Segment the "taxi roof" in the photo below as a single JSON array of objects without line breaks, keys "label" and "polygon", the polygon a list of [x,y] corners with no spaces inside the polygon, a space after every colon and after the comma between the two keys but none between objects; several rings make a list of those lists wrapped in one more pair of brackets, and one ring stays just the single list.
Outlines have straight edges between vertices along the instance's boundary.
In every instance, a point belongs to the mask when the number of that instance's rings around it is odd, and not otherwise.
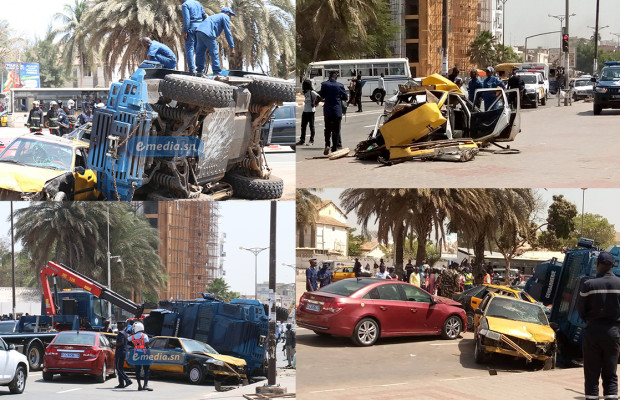
[{"label": "taxi roof", "polygon": [[77,148],[89,147],[88,143],[81,141],[68,139],[52,135],[48,135],[32,133],[28,133],[18,137],[14,140],[27,139],[49,143],[53,143],[73,147],[79,147]]}]

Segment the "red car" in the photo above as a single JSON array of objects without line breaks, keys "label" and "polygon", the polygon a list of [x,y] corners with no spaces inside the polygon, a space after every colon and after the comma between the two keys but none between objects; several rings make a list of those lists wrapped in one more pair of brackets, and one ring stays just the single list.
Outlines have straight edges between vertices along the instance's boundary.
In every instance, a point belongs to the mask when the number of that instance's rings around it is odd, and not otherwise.
[{"label": "red car", "polygon": [[47,347],[44,358],[43,379],[51,382],[54,374],[79,374],[94,375],[99,383],[105,382],[108,376],[114,374],[114,352],[108,339],[103,333],[86,331],[64,331],[59,333]]},{"label": "red car", "polygon": [[312,330],[319,335],[328,334],[351,337],[354,343],[361,346],[372,346],[379,337],[387,337],[421,335],[440,335],[446,339],[456,339],[462,331],[466,331],[466,314],[460,303],[444,297],[434,296],[418,287],[405,282],[368,278],[351,278],[330,284],[314,292],[307,292],[302,296],[296,313],[298,326]]}]

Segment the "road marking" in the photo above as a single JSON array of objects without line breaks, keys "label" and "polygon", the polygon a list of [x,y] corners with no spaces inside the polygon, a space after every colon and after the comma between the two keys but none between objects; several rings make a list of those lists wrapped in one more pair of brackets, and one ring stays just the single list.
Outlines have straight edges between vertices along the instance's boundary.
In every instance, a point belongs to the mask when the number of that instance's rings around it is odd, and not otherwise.
[{"label": "road marking", "polygon": [[475,378],[479,378],[477,377],[473,377],[473,376],[471,377],[465,377],[455,378],[441,379],[438,381],[448,381],[465,380]]},{"label": "road marking", "polygon": [[81,388],[73,388],[75,389],[71,389],[63,391],[55,392],[58,394],[60,394],[74,391],[81,390],[83,389]]},{"label": "road marking", "polygon": [[371,125],[363,126],[363,128],[366,128],[373,127],[374,129],[375,125],[375,124]]},{"label": "road marking", "polygon": [[453,345],[457,345],[461,342],[454,342],[452,343],[444,343],[432,344],[429,345],[433,346],[440,346]]},{"label": "road marking", "polygon": [[361,386],[345,388],[331,389],[309,392],[312,393],[319,393],[332,392],[339,391],[356,390],[368,388],[385,387],[407,385],[410,383],[406,382],[401,383],[385,384],[379,385],[375,385]]}]

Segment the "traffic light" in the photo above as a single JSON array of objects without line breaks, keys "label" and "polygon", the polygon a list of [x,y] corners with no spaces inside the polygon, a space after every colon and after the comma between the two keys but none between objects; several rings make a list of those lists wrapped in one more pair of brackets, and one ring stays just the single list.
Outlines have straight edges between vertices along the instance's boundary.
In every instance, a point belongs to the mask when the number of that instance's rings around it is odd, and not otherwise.
[{"label": "traffic light", "polygon": [[564,27],[562,34],[562,51],[564,52],[568,52],[569,50],[569,36]]}]

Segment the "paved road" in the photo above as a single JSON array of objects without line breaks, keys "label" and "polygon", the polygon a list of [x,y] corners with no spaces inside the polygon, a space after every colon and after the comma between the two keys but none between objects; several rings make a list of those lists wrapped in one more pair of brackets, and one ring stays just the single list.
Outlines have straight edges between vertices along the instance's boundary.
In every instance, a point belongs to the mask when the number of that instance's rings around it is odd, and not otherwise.
[{"label": "paved road", "polygon": [[[323,134],[322,109],[316,110],[317,134],[314,147],[300,146],[297,150],[297,183],[299,187],[370,188],[413,187],[612,187],[620,185],[620,159],[617,155],[618,123],[620,119],[620,110],[604,110],[601,116],[593,116],[592,103],[578,102],[569,107],[558,107],[556,99],[550,99],[546,106],[522,110],[521,125],[522,130],[510,147],[521,150],[520,154],[503,155],[484,152],[479,153],[474,160],[465,163],[412,161],[387,167],[382,166],[374,161],[359,161],[352,157],[331,161],[324,159],[307,159],[322,155],[324,141]],[[343,145],[354,150],[358,142],[366,139],[382,110],[374,103],[366,102],[363,113],[355,113],[351,107],[347,119],[343,123]]]}]

